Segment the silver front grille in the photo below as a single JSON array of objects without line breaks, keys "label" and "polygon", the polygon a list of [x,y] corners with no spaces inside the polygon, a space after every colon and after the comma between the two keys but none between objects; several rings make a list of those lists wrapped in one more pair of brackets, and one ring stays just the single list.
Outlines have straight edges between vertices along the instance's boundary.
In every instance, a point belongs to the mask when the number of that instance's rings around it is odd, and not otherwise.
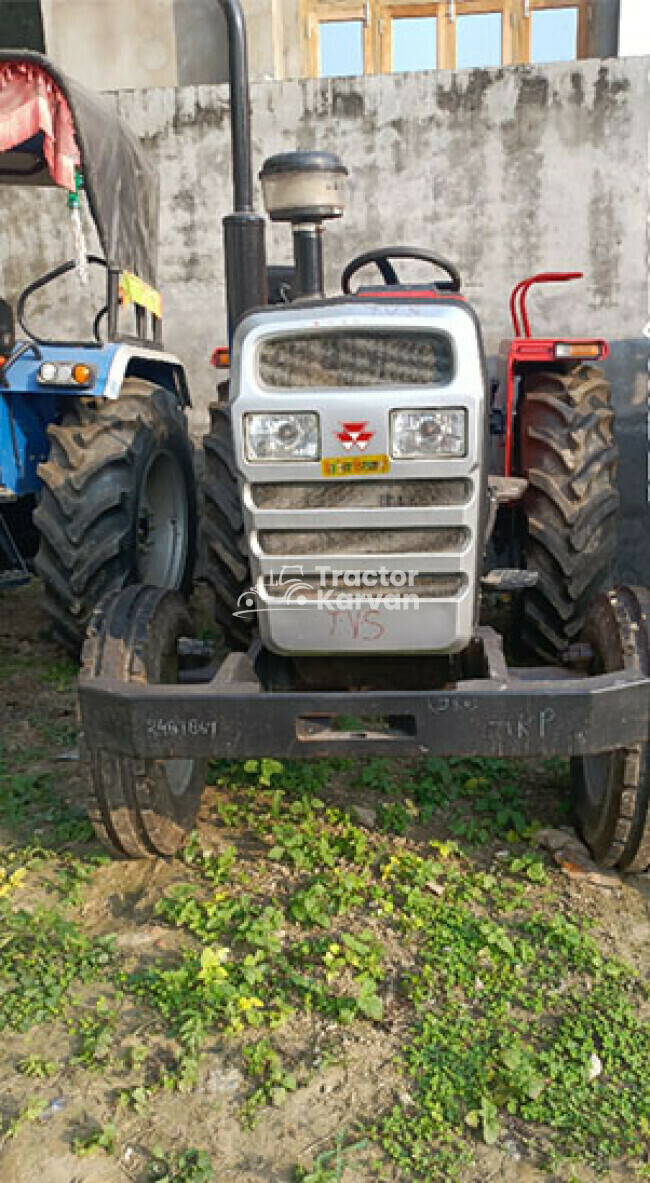
[{"label": "silver front grille", "polygon": [[[453,575],[415,574],[404,588],[392,584],[373,586],[371,590],[373,597],[394,597],[401,594],[413,595],[425,599],[445,599],[459,595],[468,586],[468,577],[462,573]],[[344,595],[359,595],[363,593],[363,585],[348,587],[339,579],[325,573],[320,578],[302,577],[296,581],[296,595],[307,601],[316,599],[324,592],[331,592]],[[269,600],[287,601],[287,582],[264,576],[262,580],[263,591]]]},{"label": "silver front grille", "polygon": [[356,329],[333,332],[310,332],[299,335],[275,336],[263,340],[259,347],[258,362],[260,380],[268,389],[334,389],[341,390],[409,386],[433,386],[451,383],[454,370],[454,353],[450,337],[445,333],[428,330],[387,330]]},{"label": "silver front grille", "polygon": [[266,510],[285,510],[363,508],[406,508],[466,505],[470,500],[473,486],[470,480],[460,479],[376,480],[371,481],[299,482],[260,483],[251,486],[251,499],[256,508]]},{"label": "silver front grille", "polygon": [[259,534],[259,543],[262,553],[271,556],[306,555],[369,555],[460,554],[467,548],[471,535],[466,527],[455,528],[404,529],[329,529],[305,531],[295,530],[262,530]]}]

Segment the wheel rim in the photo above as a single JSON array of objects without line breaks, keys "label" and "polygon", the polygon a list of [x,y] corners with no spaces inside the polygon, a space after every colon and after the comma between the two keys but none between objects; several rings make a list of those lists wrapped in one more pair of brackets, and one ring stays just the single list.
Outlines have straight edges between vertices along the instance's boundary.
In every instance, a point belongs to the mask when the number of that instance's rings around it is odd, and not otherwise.
[{"label": "wheel rim", "polygon": [[606,797],[612,753],[608,752],[583,757],[582,766],[583,770],[584,792],[590,807],[595,813],[599,813]]},{"label": "wheel rim", "polygon": [[[192,781],[195,763],[191,758],[176,758],[162,761],[166,779],[169,790],[174,797],[181,798],[190,787]],[[158,684],[177,685],[179,681],[179,665],[177,647],[177,640],[163,653],[159,674]]]},{"label": "wheel rim", "polygon": [[162,451],[154,454],[149,461],[143,478],[137,518],[137,548],[139,581],[156,586],[176,589],[181,585],[185,568],[188,548],[188,508],[183,473],[177,460],[170,452]]},{"label": "wheel rim", "polygon": [[194,762],[192,759],[169,759],[164,762],[165,773],[169,789],[173,796],[181,798],[188,789],[193,776]]}]

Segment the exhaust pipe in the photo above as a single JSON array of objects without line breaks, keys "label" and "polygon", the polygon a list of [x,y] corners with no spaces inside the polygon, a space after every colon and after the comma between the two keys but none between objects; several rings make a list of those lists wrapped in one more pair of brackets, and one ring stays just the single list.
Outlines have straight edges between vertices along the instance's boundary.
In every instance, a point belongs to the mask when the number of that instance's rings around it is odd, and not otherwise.
[{"label": "exhaust pipe", "polygon": [[265,220],[253,210],[252,160],[250,120],[250,104],[246,28],[240,0],[218,0],[226,21],[228,37],[230,112],[233,197],[233,212],[223,219],[229,334],[230,340],[238,320],[253,308],[266,305],[268,297],[268,286],[265,241]]}]

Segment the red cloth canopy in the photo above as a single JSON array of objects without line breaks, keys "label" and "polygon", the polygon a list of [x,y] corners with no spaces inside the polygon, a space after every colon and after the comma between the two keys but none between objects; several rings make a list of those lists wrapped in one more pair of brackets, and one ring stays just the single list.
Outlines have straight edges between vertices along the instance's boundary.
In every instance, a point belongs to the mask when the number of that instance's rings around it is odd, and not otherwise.
[{"label": "red cloth canopy", "polygon": [[0,62],[0,153],[14,149],[42,132],[43,138],[43,155],[52,178],[56,184],[72,192],[76,190],[75,173],[80,167],[80,153],[75,139],[73,119],[65,97],[60,89],[50,76],[38,66],[27,62]]},{"label": "red cloth canopy", "polygon": [[[43,55],[28,50],[0,49],[0,184],[39,184],[52,181],[72,192],[75,188],[75,169],[83,174],[83,188],[107,264],[114,269],[129,271],[155,287],[159,207],[159,180],[156,164],[127,126],[118,118],[113,102],[66,77]],[[30,150],[38,152],[35,169],[25,169],[20,150],[24,144],[28,162]],[[35,138],[43,142],[34,149]],[[9,159],[1,160],[3,151]]]}]

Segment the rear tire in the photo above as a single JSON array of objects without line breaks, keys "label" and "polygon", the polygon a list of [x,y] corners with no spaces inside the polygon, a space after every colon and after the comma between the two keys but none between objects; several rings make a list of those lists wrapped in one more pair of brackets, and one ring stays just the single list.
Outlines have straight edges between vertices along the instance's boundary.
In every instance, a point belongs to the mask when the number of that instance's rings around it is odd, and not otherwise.
[{"label": "rear tire", "polygon": [[41,536],[35,566],[45,585],[45,606],[56,638],[74,658],[78,656],[92,609],[108,592],[140,581],[189,594],[195,560],[197,507],[192,448],[184,415],[172,392],[135,379],[126,378],[118,400],[78,400],[60,421],[48,429],[51,447],[49,460],[38,468],[44,488],[33,518]]},{"label": "rear tire", "polygon": [[539,573],[538,584],[522,595],[521,640],[530,651],[553,663],[562,662],[564,653],[583,629],[589,604],[610,578],[616,550],[616,520],[619,501],[616,479],[618,453],[614,440],[610,388],[601,369],[581,364],[567,372],[547,371],[529,375],[523,382],[521,411],[519,417],[519,470],[530,482],[522,504],[524,519],[523,555],[526,568]]},{"label": "rear tire", "polygon": [[[643,872],[650,864],[650,744],[641,744],[629,748],[571,760],[572,802],[577,827],[596,861],[606,866],[630,872]],[[582,639],[591,645],[594,655],[591,673],[607,673],[626,668],[650,675],[650,595],[645,589],[624,587],[598,597],[591,609]]]},{"label": "rear tire", "polygon": [[203,488],[204,504],[202,531],[203,574],[212,588],[215,598],[215,619],[222,629],[228,648],[235,650],[247,650],[256,631],[256,616],[254,610],[243,617],[233,615],[246,607],[249,598],[254,606],[254,596],[246,597],[251,588],[251,573],[236,466],[229,404],[218,403],[210,406],[210,431],[204,438],[205,471]]},{"label": "rear tire", "polygon": [[[206,777],[206,761],[189,759],[143,760],[119,756],[92,747],[92,736],[85,736],[90,755],[90,777],[92,792],[89,815],[98,837],[111,852],[121,857],[142,858],[173,855],[183,846],[195,825]],[[93,613],[84,647],[81,679],[86,681],[102,677],[125,682],[168,684],[177,682],[177,643],[180,636],[192,636],[192,624],[186,607],[179,595],[163,589],[136,585],[110,595]]]}]

